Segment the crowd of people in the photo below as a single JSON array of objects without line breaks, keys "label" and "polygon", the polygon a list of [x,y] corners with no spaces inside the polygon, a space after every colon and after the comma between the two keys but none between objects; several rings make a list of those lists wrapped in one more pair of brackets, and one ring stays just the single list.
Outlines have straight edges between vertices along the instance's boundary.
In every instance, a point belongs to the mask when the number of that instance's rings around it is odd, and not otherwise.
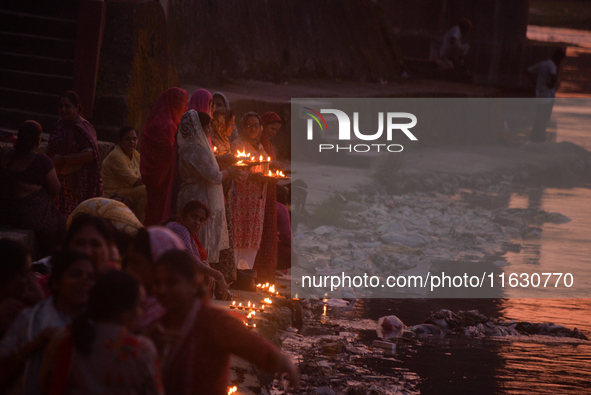
[{"label": "crowd of people", "polygon": [[[140,134],[133,127],[123,126],[118,133],[118,145],[101,161],[95,128],[83,116],[78,96],[71,90],[60,95],[58,106],[59,120],[48,141],[45,153],[40,153],[42,126],[33,120],[21,125],[14,148],[0,153],[0,226],[34,231],[35,245],[31,252],[19,242],[0,238],[0,392],[20,394],[163,394],[227,394],[229,382],[230,355],[235,354],[270,372],[288,373],[291,383],[297,386],[298,373],[290,358],[269,342],[245,326],[239,318],[208,303],[211,298],[230,300],[240,271],[256,272],[258,281],[274,283],[277,269],[289,269],[291,256],[291,237],[287,188],[261,173],[267,169],[283,169],[283,164],[277,161],[271,140],[284,121],[275,113],[246,112],[238,123],[224,95],[199,89],[189,98],[185,89],[169,88],[158,98]],[[265,160],[265,164],[238,166],[237,150]]]}]

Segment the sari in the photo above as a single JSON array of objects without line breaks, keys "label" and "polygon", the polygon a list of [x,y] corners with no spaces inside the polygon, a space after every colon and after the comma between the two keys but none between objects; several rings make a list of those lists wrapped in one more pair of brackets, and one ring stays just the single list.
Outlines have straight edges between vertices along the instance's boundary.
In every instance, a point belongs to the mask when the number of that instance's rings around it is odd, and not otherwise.
[{"label": "sari", "polygon": [[226,128],[220,128],[218,123],[212,122],[211,134],[210,139],[213,146],[216,147],[215,155],[225,155],[231,153],[231,149],[230,142],[226,133]]},{"label": "sari", "polygon": [[62,120],[58,120],[57,127],[50,137],[47,146],[47,154],[51,159],[56,155],[62,156],[75,153],[80,153],[87,150],[92,150],[94,157],[92,161],[85,164],[78,170],[64,175],[57,174],[61,184],[60,194],[55,198],[56,204],[63,215],[68,216],[77,206],[80,202],[93,197],[103,196],[103,189],[101,169],[101,161],[98,148],[96,132],[93,126],[87,121],[79,116],[77,120],[70,125],[65,125]]},{"label": "sari", "polygon": [[[234,197],[233,208],[233,226],[234,248],[237,258],[243,257],[247,262],[249,269],[253,268],[256,253],[259,249],[263,232],[263,224],[265,212],[265,205],[267,193],[267,181],[263,184],[248,179],[242,182],[235,181],[234,184],[236,193]],[[231,143],[231,148],[233,152],[239,150],[255,156],[257,158],[261,155],[265,158],[268,156],[263,147],[255,142],[247,141],[243,136]],[[252,166],[249,171],[252,172],[262,172],[262,166]],[[240,260],[238,260],[237,265],[241,265]]]},{"label": "sari", "polygon": [[[236,265],[233,244],[232,210],[234,195],[233,180],[227,179],[222,182],[225,200],[225,210],[229,241],[229,248],[221,251],[219,261],[213,265],[215,269],[221,272],[224,276],[227,283],[230,283],[236,280]],[[231,154],[231,148],[225,128],[212,127],[212,134],[210,138],[212,145],[218,149],[215,152],[216,155],[222,155]],[[213,95],[220,95],[225,98],[220,92]]]},{"label": "sari", "polygon": [[205,89],[200,89],[194,92],[188,105],[188,110],[194,110],[198,112],[202,112],[208,114],[209,114],[209,104],[212,98],[211,93]]},{"label": "sari", "polygon": [[140,169],[142,180],[146,186],[147,196],[146,216],[144,222],[144,226],[157,225],[166,220],[172,213],[173,201],[177,199],[174,195],[174,183],[177,172],[177,147],[175,139],[179,122],[186,108],[187,92],[182,89],[174,87],[163,92],[154,105],[142,131],[140,145]]},{"label": "sari", "polygon": [[92,343],[92,351],[89,355],[81,353],[73,344],[70,329],[64,330],[53,337],[45,353],[40,379],[43,392],[48,395],[79,394],[131,394],[164,395],[160,365],[156,349],[154,345],[148,338],[131,333],[124,327],[117,324],[102,322],[97,322],[94,326],[94,339]]},{"label": "sari", "polygon": [[[278,250],[277,241],[277,211],[276,188],[277,180],[270,180],[268,185],[264,212],[263,230],[261,244],[254,263],[254,268],[257,272],[257,281],[264,283],[275,283]],[[275,150],[267,135],[263,132],[261,139],[261,144],[265,151],[272,161],[276,160]],[[281,122],[281,118],[275,112],[266,112],[261,118],[263,130],[268,123]]]},{"label": "sari", "polygon": [[218,263],[220,251],[229,248],[229,241],[225,211],[222,181],[223,176],[220,170],[207,137],[201,125],[197,111],[189,110],[182,116],[177,137],[179,148],[179,175],[181,183],[177,203],[179,213],[189,201],[200,200],[206,204],[210,211],[211,215],[199,234],[199,238],[202,242],[207,252],[211,263]]},{"label": "sari", "polygon": [[[45,176],[54,169],[53,161],[44,154],[36,154],[34,159],[25,171],[15,172],[7,167],[0,166],[0,184],[3,188],[0,192],[0,224],[7,225],[19,229],[30,229],[34,231],[39,255],[44,256],[51,254],[54,248],[62,243],[66,230],[66,219],[59,211],[55,204],[54,199],[50,196],[45,188]],[[26,196],[18,199],[14,197],[19,184],[32,185],[41,185],[41,189]],[[4,156],[0,152],[0,159]]]},{"label": "sari", "polygon": [[180,395],[226,395],[228,392],[231,355],[235,355],[248,361],[269,372],[273,372],[279,351],[274,345],[246,327],[242,321],[230,313],[210,305],[207,300],[197,298],[179,332],[173,333],[158,325],[148,332],[162,356],[163,380],[166,393]]}]

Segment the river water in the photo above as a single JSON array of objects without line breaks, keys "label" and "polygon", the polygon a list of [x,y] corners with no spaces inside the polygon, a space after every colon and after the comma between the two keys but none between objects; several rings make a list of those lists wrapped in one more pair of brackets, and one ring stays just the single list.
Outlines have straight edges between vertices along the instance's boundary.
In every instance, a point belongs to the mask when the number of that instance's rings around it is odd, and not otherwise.
[{"label": "river water", "polygon": [[[419,388],[422,394],[591,394],[591,344],[573,344],[563,339],[543,338],[502,341],[462,339],[428,341],[398,356],[402,363],[396,364],[386,361],[374,367],[384,373],[403,366],[421,377]],[[565,224],[544,224],[541,238],[533,240],[517,240],[524,248],[518,253],[507,253],[505,258],[511,264],[504,269],[507,274],[513,272],[576,272],[574,280],[591,284],[591,189],[584,185],[575,188],[529,188],[513,192],[505,205],[511,208],[536,208],[565,215],[572,220]],[[591,299],[564,298],[568,293],[556,294],[557,298],[520,298],[522,290],[507,288],[504,299],[448,300],[437,299],[405,300],[388,299],[358,300],[353,311],[348,314],[352,318],[370,318],[376,320],[382,316],[395,314],[408,326],[419,324],[432,312],[444,308],[452,310],[467,310],[476,309],[488,316],[534,322],[551,322],[571,328],[577,328],[591,339]],[[561,102],[554,108],[553,119],[557,142],[569,141],[591,151],[591,138],[588,126],[583,128],[578,117],[591,115],[591,106]],[[539,40],[568,42],[567,34],[588,45],[591,41],[591,33],[533,28],[527,33]],[[376,334],[368,332],[363,335],[370,338]]]}]

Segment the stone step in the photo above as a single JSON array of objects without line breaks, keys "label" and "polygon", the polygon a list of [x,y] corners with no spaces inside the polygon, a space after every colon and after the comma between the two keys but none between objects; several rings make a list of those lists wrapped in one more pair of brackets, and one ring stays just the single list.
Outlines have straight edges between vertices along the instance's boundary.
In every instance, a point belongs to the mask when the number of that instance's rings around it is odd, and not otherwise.
[{"label": "stone step", "polygon": [[77,19],[68,19],[56,17],[52,17],[12,11],[0,9],[0,25],[2,30],[10,32],[35,35],[49,37],[67,39],[75,39],[77,32]]},{"label": "stone step", "polygon": [[50,94],[58,94],[63,91],[72,89],[72,76],[64,76],[38,73],[0,69],[0,88],[4,88]]},{"label": "stone step", "polygon": [[16,131],[21,124],[27,120],[34,120],[40,123],[42,126],[44,133],[50,133],[55,129],[58,118],[57,111],[53,113],[41,113],[11,108],[4,108],[0,107],[0,128],[13,131]]},{"label": "stone step", "polygon": [[66,39],[47,37],[30,34],[16,33],[3,30],[0,33],[0,47],[4,52],[29,55],[41,56],[72,60],[74,59],[76,42],[75,38],[71,39]]},{"label": "stone step", "polygon": [[74,69],[74,63],[72,59],[62,59],[43,56],[38,56],[26,54],[21,54],[5,52],[0,52],[0,64],[5,70],[10,70],[46,74],[50,74],[60,76],[72,76]]},{"label": "stone step", "polygon": [[78,18],[80,0],[61,0],[57,1],[39,0],[6,0],[1,3],[0,8],[1,10],[48,17],[62,18],[63,19],[77,20]]}]

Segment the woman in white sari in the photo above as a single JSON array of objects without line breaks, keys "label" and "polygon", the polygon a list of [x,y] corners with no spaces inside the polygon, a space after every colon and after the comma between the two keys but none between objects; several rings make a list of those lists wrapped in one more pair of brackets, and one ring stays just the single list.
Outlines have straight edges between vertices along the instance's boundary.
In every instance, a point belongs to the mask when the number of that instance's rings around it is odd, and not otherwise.
[{"label": "woman in white sari", "polygon": [[209,264],[216,269],[216,264],[219,260],[219,252],[230,247],[229,242],[225,211],[222,181],[228,177],[241,177],[241,171],[229,166],[226,170],[220,171],[202,123],[202,121],[208,129],[210,120],[209,115],[192,110],[188,110],[182,117],[177,134],[179,166],[179,175],[181,183],[177,203],[177,208],[180,213],[189,201],[196,200],[203,201],[210,210],[211,216],[199,234],[199,239],[207,251]]}]

